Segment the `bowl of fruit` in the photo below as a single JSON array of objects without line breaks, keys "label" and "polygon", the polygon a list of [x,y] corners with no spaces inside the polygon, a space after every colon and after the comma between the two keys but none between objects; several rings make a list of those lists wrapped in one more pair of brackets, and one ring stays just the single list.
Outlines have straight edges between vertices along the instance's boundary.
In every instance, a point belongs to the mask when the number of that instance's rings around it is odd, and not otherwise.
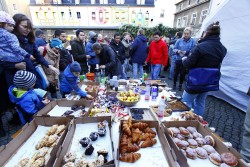
[{"label": "bowl of fruit", "polygon": [[125,106],[129,107],[133,106],[140,101],[140,94],[137,93],[132,91],[133,90],[128,90],[130,91],[124,91],[120,92],[117,94],[117,98],[121,104],[123,104]]}]

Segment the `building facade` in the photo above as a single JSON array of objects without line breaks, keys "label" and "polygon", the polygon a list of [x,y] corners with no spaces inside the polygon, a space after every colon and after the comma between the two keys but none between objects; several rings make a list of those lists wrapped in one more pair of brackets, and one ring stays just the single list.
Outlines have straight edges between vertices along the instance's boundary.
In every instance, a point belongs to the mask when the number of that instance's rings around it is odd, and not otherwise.
[{"label": "building facade", "polygon": [[174,5],[176,5],[176,9],[174,21],[174,27],[178,28],[191,27],[194,35],[197,31],[199,31],[200,28],[204,19],[205,19],[209,12],[210,2],[210,0],[181,0]]}]

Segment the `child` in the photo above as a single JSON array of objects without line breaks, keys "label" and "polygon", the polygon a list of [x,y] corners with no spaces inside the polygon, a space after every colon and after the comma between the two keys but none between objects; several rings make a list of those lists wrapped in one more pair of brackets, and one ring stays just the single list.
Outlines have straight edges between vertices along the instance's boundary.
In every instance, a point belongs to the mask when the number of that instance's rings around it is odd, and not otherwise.
[{"label": "child", "polygon": [[64,71],[64,77],[60,84],[60,87],[63,98],[65,98],[66,93],[67,94],[70,94],[73,89],[78,95],[80,95],[82,97],[86,97],[90,99],[94,98],[92,96],[87,94],[86,92],[81,90],[78,86],[78,78],[80,74],[81,70],[80,64],[76,61],[71,64],[68,65]]},{"label": "child", "polygon": [[36,82],[36,76],[32,73],[27,71],[19,70],[21,71],[17,71],[14,77],[13,81],[14,85],[11,86],[8,91],[11,102],[16,104],[15,105],[17,106],[18,110],[19,117],[23,125],[27,122],[29,122],[33,119],[33,115],[43,108],[46,105],[51,101],[47,100],[43,100],[40,96],[38,96],[36,92],[32,89]]},{"label": "child", "polygon": [[14,28],[15,22],[11,16],[7,13],[2,11],[0,11],[0,61],[5,62],[10,62],[14,63],[21,62],[25,59],[23,58],[30,58],[31,60],[35,60],[35,58],[31,55],[21,48],[18,40],[16,36],[9,32],[12,32]]}]

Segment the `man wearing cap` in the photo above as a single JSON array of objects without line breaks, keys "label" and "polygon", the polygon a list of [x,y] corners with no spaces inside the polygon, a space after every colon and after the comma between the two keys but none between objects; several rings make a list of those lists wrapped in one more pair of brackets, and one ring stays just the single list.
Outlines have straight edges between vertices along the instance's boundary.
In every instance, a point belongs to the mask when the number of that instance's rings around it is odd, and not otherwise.
[{"label": "man wearing cap", "polygon": [[32,73],[27,71],[19,70],[21,71],[17,71],[14,77],[13,81],[14,85],[10,86],[8,92],[11,102],[15,104],[20,112],[19,111],[19,116],[22,123],[25,124],[26,122],[30,122],[33,118],[33,115],[40,110],[47,104],[51,101],[48,100],[44,100],[36,94],[33,90],[33,88],[36,82],[36,76]]},{"label": "man wearing cap", "polygon": [[64,71],[64,77],[62,81],[60,83],[60,88],[63,98],[65,98],[65,95],[71,93],[71,91],[73,91],[82,97],[86,97],[90,99],[94,98],[86,92],[80,89],[78,85],[78,81],[81,70],[81,68],[80,64],[76,61],[71,64],[70,63]]},{"label": "man wearing cap", "polygon": [[36,38],[36,42],[35,42],[37,46],[38,47],[42,46],[46,46],[47,42],[46,41],[46,37],[44,33],[41,29],[36,29],[35,34]]},{"label": "man wearing cap", "polygon": [[86,47],[86,55],[88,55],[90,56],[86,58],[88,58],[88,64],[90,67],[90,72],[95,72],[96,64],[99,64],[98,60],[96,58],[96,53],[92,50],[92,46],[97,40],[97,35],[94,31],[90,31],[89,33],[89,37],[90,39],[87,44]]},{"label": "man wearing cap", "polygon": [[[47,60],[48,63],[54,67],[59,70],[60,51],[63,47],[62,45],[62,41],[57,38],[53,38],[51,41],[51,43],[46,45],[46,47],[39,47],[40,54],[44,56],[45,60]],[[50,69],[43,66],[43,69],[50,84],[49,85],[49,89],[52,98],[57,98],[56,92],[56,88],[58,84],[58,74],[55,73]]]}]

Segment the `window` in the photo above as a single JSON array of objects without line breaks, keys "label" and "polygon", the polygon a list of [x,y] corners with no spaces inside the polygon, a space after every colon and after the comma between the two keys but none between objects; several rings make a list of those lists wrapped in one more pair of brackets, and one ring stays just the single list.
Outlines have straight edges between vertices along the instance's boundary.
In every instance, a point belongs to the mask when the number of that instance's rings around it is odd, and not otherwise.
[{"label": "window", "polygon": [[191,0],[188,0],[188,5],[192,4],[191,3]]},{"label": "window", "polygon": [[160,17],[160,18],[164,18],[164,16],[165,10],[161,10]]},{"label": "window", "polygon": [[202,10],[201,12],[200,21],[199,23],[201,24],[203,22],[207,15],[207,8],[206,10]]},{"label": "window", "polygon": [[108,4],[108,0],[99,0],[99,3],[102,4]]},{"label": "window", "polygon": [[182,22],[181,27],[186,27],[187,26],[188,16],[184,16],[182,19]]},{"label": "window", "polygon": [[198,13],[193,13],[191,19],[191,21],[190,25],[195,25],[197,14]]},{"label": "window", "polygon": [[176,27],[179,28],[181,27],[181,18],[178,18],[177,20]]},{"label": "window", "polygon": [[179,6],[179,11],[182,10],[182,3],[180,3]]}]

